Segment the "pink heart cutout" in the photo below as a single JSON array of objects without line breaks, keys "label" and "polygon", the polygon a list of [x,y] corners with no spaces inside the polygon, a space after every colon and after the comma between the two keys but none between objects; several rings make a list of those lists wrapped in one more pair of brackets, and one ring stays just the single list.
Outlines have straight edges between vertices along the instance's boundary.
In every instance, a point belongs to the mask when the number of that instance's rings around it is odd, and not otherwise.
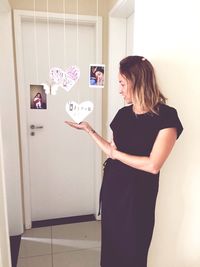
[{"label": "pink heart cutout", "polygon": [[64,72],[61,68],[55,67],[51,68],[50,71],[49,76],[55,86],[56,84],[58,88],[59,87],[60,87],[66,90],[67,92],[71,90],[72,88],[76,83],[80,77],[80,71],[78,67],[76,66],[71,66],[65,71]]}]

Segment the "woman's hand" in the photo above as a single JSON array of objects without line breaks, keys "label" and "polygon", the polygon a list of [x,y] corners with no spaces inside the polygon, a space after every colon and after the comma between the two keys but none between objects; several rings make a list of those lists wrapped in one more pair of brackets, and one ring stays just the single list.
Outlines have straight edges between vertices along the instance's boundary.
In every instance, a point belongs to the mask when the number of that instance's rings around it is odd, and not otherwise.
[{"label": "woman's hand", "polygon": [[72,127],[76,129],[83,130],[89,133],[92,129],[92,128],[89,124],[89,123],[84,121],[78,124],[78,123],[73,122],[69,121],[65,121],[65,123]]}]

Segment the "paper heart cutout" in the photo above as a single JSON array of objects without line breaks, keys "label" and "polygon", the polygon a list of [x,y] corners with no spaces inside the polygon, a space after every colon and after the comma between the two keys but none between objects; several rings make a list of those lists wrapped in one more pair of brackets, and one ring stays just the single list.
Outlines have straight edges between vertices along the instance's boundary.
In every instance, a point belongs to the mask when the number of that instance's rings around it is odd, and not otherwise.
[{"label": "paper heart cutout", "polygon": [[71,102],[67,102],[66,106],[66,110],[70,117],[77,123],[79,123],[83,121],[93,110],[94,106],[92,102],[90,101],[85,101],[79,104],[73,101],[69,101]]},{"label": "paper heart cutout", "polygon": [[61,68],[55,67],[51,68],[50,71],[49,76],[53,83],[53,85],[56,85],[58,90],[58,87],[61,87],[67,91],[67,92],[71,90],[72,86],[73,87],[80,77],[80,71],[78,67],[76,66],[71,66],[65,71],[64,72]]}]

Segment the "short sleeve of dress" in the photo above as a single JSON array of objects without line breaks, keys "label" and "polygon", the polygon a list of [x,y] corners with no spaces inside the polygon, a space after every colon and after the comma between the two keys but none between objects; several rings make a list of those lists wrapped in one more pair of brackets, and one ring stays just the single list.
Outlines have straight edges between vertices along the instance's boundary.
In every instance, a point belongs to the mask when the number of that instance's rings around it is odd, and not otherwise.
[{"label": "short sleeve of dress", "polygon": [[161,129],[170,128],[176,128],[177,132],[177,140],[178,138],[182,132],[183,131],[183,127],[181,122],[178,116],[176,109],[172,108],[173,107],[166,106],[162,111],[160,114],[161,118],[160,119],[160,131]]},{"label": "short sleeve of dress", "polygon": [[120,125],[120,109],[116,114],[115,116],[110,124],[110,126],[112,130],[113,131],[117,130],[118,125]]}]

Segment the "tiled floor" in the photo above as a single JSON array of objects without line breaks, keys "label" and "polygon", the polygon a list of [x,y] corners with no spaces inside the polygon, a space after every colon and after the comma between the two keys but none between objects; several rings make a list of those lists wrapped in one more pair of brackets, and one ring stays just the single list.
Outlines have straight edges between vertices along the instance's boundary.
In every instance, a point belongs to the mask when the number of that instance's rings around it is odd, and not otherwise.
[{"label": "tiled floor", "polygon": [[91,221],[93,222],[89,222],[70,224],[49,227],[33,228],[35,229],[27,230],[22,236],[17,267],[100,267],[100,222],[96,221]]}]

